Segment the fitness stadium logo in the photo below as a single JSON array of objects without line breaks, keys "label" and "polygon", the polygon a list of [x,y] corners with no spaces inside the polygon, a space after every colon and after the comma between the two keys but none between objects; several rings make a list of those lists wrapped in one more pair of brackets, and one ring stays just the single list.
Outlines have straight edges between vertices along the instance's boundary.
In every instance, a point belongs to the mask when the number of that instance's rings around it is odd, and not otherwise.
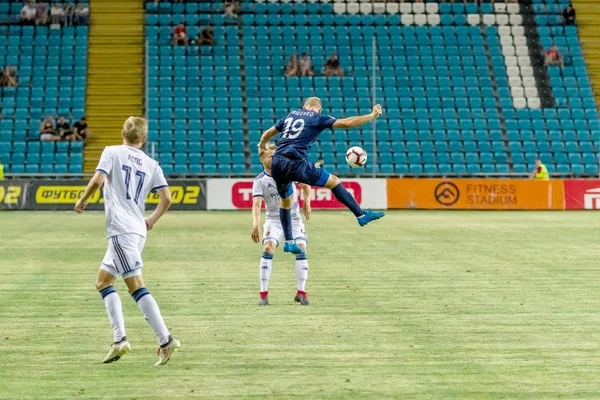
[{"label": "fitness stadium logo", "polygon": [[454,183],[450,182],[443,182],[438,184],[434,191],[435,198],[438,203],[444,206],[450,206],[456,203],[460,196],[460,192],[458,188]]}]

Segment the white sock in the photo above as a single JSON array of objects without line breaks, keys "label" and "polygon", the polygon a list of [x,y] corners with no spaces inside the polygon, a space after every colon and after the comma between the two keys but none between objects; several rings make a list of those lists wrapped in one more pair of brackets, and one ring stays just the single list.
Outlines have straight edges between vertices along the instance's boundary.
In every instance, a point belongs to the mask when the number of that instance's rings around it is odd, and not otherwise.
[{"label": "white sock", "polygon": [[100,291],[100,293],[103,298],[109,319],[114,331],[114,342],[116,343],[122,340],[126,336],[124,324],[124,318],[122,310],[122,305],[120,297],[112,285]]},{"label": "white sock", "polygon": [[306,255],[297,255],[296,258],[295,268],[296,272],[298,290],[305,292],[306,284],[308,273],[308,263]]},{"label": "white sock", "polygon": [[268,292],[268,285],[270,278],[272,270],[273,254],[267,252],[263,252],[260,263],[260,292]]},{"label": "white sock", "polygon": [[135,291],[132,296],[137,303],[144,316],[154,331],[157,337],[159,345],[164,345],[168,343],[170,335],[156,302],[146,288],[142,288]]}]

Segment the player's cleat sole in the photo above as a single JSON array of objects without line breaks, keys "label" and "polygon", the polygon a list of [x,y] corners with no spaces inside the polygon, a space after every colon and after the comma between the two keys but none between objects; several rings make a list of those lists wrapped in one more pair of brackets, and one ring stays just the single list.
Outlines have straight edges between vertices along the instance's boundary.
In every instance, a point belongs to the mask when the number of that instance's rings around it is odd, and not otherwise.
[{"label": "player's cleat sole", "polygon": [[300,255],[305,254],[304,250],[297,244],[295,243],[289,243],[285,242],[284,247],[284,252],[293,253],[291,254]]},{"label": "player's cleat sole", "polygon": [[171,338],[169,342],[165,347],[159,347],[158,352],[159,360],[155,364],[155,366],[165,365],[169,361],[172,356],[181,346],[180,342],[177,339]]},{"label": "player's cleat sole", "polygon": [[366,210],[364,215],[356,219],[361,227],[366,225],[371,222],[379,219],[384,217],[386,213],[382,212],[375,212],[370,210]]},{"label": "player's cleat sole", "polygon": [[307,296],[306,292],[304,292],[298,291],[295,297],[295,302],[299,302],[302,305],[310,305],[310,303],[308,299],[307,300]]},{"label": "player's cleat sole", "polygon": [[109,352],[102,362],[105,363],[111,363],[119,360],[120,358],[131,350],[130,344],[126,340],[119,343],[115,343],[111,344]]}]

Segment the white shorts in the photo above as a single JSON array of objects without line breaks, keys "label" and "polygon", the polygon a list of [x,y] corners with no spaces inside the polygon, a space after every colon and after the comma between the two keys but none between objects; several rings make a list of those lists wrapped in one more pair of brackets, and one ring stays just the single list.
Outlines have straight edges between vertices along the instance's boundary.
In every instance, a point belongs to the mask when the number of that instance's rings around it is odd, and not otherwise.
[{"label": "white shorts", "polygon": [[[263,244],[268,241],[274,241],[277,246],[284,241],[285,237],[281,223],[279,220],[266,220],[264,225]],[[292,228],[293,236],[296,241],[302,241],[307,242],[307,236],[304,225],[302,220],[298,220],[294,219],[292,222]]]},{"label": "white shorts", "polygon": [[116,277],[123,276],[124,279],[141,275],[141,268],[143,267],[142,254],[146,239],[145,237],[135,234],[120,234],[108,238],[108,248],[100,268],[105,271]]}]

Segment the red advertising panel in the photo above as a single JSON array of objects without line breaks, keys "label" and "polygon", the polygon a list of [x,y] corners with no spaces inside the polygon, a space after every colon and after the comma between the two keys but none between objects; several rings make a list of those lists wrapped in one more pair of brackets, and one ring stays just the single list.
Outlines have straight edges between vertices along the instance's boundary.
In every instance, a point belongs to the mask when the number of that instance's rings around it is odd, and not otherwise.
[{"label": "red advertising panel", "polygon": [[600,210],[600,180],[594,179],[573,179],[564,181],[565,203],[566,210]]},{"label": "red advertising panel", "polygon": [[[231,200],[235,208],[240,209],[252,209],[252,190],[253,182],[241,181],[233,184],[231,190]],[[320,188],[312,187],[311,207],[317,209],[342,209],[346,207],[337,201],[330,190],[325,188]],[[359,182],[349,181],[351,182],[342,182],[343,186],[351,193],[360,205],[362,202],[362,188]],[[302,194],[298,186],[298,192],[300,196],[300,206],[304,205]]]},{"label": "red advertising panel", "polygon": [[[253,179],[209,179],[207,185],[207,208],[211,210],[224,210],[251,209],[253,201],[252,196]],[[368,208],[387,209],[387,202],[386,179],[352,179],[341,181],[344,186],[362,207]],[[313,209],[344,209],[345,207],[337,201],[329,189],[313,187],[311,191],[311,205]],[[303,205],[303,194],[299,189],[300,204]]]}]

